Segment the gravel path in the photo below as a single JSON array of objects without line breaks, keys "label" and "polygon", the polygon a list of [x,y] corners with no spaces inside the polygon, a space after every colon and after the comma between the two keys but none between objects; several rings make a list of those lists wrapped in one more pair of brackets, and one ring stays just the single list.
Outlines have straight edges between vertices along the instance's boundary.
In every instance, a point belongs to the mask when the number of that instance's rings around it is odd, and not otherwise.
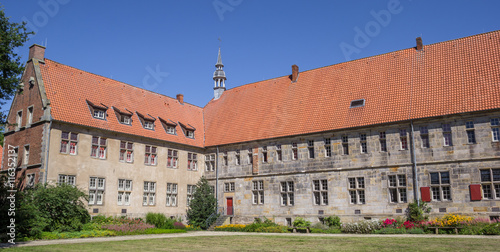
[{"label": "gravel path", "polygon": [[169,238],[211,236],[231,236],[254,235],[279,236],[302,236],[325,237],[407,237],[430,238],[458,238],[481,239],[496,239],[500,241],[500,236],[461,235],[412,235],[408,234],[400,235],[382,235],[368,234],[364,235],[360,234],[317,234],[295,233],[261,233],[237,232],[191,231],[187,233],[165,234],[143,235],[123,236],[88,238],[68,239],[50,240],[43,240],[24,242],[20,242],[13,245],[5,243],[0,243],[0,248],[5,248],[15,246],[15,247],[38,246],[58,244],[70,244],[94,242],[122,241],[125,240],[135,240],[154,239]]}]

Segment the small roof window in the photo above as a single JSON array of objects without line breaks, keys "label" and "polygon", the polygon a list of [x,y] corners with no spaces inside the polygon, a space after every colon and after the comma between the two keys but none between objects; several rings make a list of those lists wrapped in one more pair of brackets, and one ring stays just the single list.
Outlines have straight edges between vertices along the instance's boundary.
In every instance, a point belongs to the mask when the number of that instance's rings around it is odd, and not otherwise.
[{"label": "small roof window", "polygon": [[101,103],[94,103],[88,100],[86,100],[93,118],[104,120],[106,120],[106,112],[108,108],[107,106]]},{"label": "small roof window", "polygon": [[365,104],[365,99],[359,99],[357,100],[352,100],[350,104],[350,108],[363,107]]}]

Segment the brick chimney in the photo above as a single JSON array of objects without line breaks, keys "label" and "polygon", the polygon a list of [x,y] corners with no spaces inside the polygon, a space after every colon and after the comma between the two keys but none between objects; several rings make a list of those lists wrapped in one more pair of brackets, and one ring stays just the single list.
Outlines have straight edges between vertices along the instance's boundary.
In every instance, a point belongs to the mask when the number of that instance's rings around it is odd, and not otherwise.
[{"label": "brick chimney", "polygon": [[183,96],[184,98],[183,94],[177,94],[176,98],[179,102],[181,104],[185,103],[183,101]]},{"label": "brick chimney", "polygon": [[29,59],[33,59],[34,58],[40,60],[44,60],[45,47],[40,45],[34,44],[33,45],[29,47]]},{"label": "brick chimney", "polygon": [[299,70],[298,66],[294,64],[293,66],[292,64],[292,78],[291,76],[292,83],[297,81],[299,72]]},{"label": "brick chimney", "polygon": [[419,51],[423,49],[423,44],[422,39],[421,37],[417,37],[416,40],[416,50]]}]

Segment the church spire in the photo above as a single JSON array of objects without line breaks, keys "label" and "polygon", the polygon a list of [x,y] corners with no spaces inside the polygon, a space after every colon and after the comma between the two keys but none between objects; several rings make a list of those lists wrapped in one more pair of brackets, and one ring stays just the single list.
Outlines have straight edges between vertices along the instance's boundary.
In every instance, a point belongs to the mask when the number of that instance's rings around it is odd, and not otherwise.
[{"label": "church spire", "polygon": [[221,97],[223,93],[226,90],[225,85],[226,78],[225,73],[223,69],[224,66],[221,59],[221,54],[220,49],[219,47],[218,58],[216,65],[215,64],[216,69],[213,75],[214,85],[214,98],[215,100],[219,99],[220,95]]}]

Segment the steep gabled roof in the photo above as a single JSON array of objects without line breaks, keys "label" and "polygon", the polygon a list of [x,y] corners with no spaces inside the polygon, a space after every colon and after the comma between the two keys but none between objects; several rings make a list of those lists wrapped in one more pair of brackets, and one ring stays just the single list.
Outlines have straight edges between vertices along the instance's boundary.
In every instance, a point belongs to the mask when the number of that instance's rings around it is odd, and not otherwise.
[{"label": "steep gabled roof", "polygon": [[[41,71],[48,98],[51,102],[51,113],[54,120],[119,132],[167,141],[199,147],[203,147],[203,137],[204,133],[202,108],[187,103],[181,104],[175,99],[94,74],[90,73],[46,59],[44,64],[40,64]],[[197,129],[197,136],[194,140],[182,134],[173,135],[166,133],[159,120],[154,121],[155,131],[144,129],[135,111],[139,112],[148,119],[161,117],[176,121],[188,123]],[[123,111],[127,114],[134,112],[132,116],[132,125],[125,125],[120,123],[113,108],[117,108],[119,112]],[[89,105],[106,109],[107,117],[103,120],[93,118],[89,110]]]},{"label": "steep gabled roof", "polygon": [[[237,87],[226,91],[219,99],[210,101],[204,108],[205,129],[206,135],[205,146],[211,146],[303,134],[430,117],[500,108],[500,30],[459,39],[425,46],[422,51],[411,48],[316,69],[300,72],[297,82],[291,83],[289,76],[285,76]],[[365,98],[365,106],[350,108],[351,101]]]}]

